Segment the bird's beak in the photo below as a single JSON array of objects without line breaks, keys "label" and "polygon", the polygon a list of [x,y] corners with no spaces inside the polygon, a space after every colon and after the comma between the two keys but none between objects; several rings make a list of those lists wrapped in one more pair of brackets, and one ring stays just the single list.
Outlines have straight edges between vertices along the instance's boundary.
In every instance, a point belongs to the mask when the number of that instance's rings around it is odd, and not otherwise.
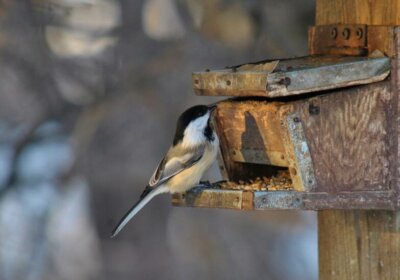
[{"label": "bird's beak", "polygon": [[213,113],[217,107],[217,104],[213,104],[208,106],[211,113]]}]

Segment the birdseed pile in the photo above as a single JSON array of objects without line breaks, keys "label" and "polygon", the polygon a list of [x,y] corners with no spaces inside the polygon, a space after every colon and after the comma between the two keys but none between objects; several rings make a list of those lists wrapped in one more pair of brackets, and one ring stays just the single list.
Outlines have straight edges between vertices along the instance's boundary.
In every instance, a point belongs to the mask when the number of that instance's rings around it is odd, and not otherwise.
[{"label": "birdseed pile", "polygon": [[292,181],[288,172],[282,171],[275,176],[270,178],[266,177],[258,177],[255,179],[247,182],[243,181],[235,182],[228,181],[220,183],[219,185],[221,189],[229,189],[253,191],[265,191],[288,190],[293,190]]}]

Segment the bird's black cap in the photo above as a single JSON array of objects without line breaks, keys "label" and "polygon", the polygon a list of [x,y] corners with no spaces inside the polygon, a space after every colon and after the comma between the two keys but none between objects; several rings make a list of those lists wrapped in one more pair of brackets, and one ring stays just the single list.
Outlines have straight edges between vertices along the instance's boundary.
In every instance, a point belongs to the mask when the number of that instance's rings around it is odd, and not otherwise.
[{"label": "bird's black cap", "polygon": [[173,145],[175,145],[180,141],[182,140],[184,135],[184,131],[191,121],[195,119],[205,115],[208,111],[213,111],[217,105],[213,104],[209,106],[205,105],[197,105],[190,108],[183,112],[180,116],[177,122],[177,124]]}]

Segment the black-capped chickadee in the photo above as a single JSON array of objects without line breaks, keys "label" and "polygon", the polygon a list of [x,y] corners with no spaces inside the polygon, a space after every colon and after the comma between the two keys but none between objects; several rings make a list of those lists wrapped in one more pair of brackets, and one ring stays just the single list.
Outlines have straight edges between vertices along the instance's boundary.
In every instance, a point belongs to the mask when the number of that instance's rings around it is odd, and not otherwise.
[{"label": "black-capped chickadee", "polygon": [[155,196],[164,193],[181,193],[190,189],[199,183],[204,172],[209,168],[216,158],[219,146],[219,141],[211,123],[211,115],[216,107],[215,105],[208,106],[202,105],[198,105],[188,109],[182,113],[178,120],[174,139],[172,145],[165,156],[159,164],[142,194],[138,202],[126,213],[113,231],[111,237],[116,236],[129,221]]}]

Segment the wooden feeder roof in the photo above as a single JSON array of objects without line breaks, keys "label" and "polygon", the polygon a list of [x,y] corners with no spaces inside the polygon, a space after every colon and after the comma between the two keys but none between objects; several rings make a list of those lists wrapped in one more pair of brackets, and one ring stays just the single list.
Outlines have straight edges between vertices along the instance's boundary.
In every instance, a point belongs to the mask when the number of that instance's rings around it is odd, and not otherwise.
[{"label": "wooden feeder roof", "polygon": [[386,57],[369,58],[363,57],[312,56],[299,58],[267,61],[246,64],[219,70],[196,72],[192,75],[194,92],[199,95],[222,96],[246,96],[281,97],[338,88],[371,83],[384,80],[388,75],[390,71],[390,60]]}]

